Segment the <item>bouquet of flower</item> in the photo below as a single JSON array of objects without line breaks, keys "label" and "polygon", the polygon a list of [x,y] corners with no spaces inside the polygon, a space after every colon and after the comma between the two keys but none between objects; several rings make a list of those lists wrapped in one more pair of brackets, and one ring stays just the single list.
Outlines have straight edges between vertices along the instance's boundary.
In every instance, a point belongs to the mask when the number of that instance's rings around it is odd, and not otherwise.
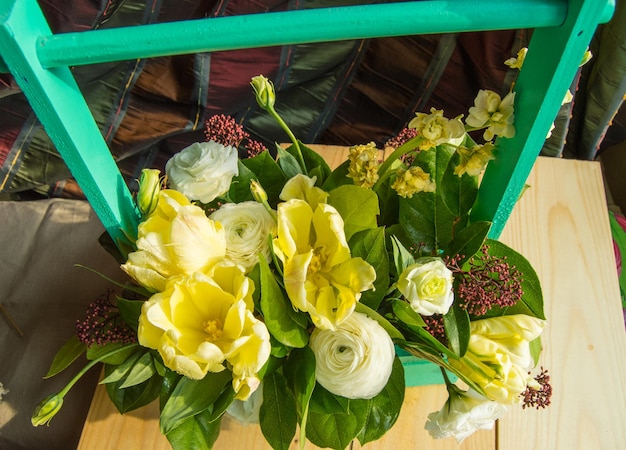
[{"label": "bouquet of flower", "polygon": [[[419,112],[399,137],[389,142],[385,161],[373,143],[351,147],[347,161],[332,171],[321,156],[297,140],[274,108],[275,94],[272,84],[262,75],[251,80],[258,104],[276,119],[293,141],[289,147],[279,146],[270,154],[229,117],[217,116],[207,123],[207,142],[196,143],[178,153],[167,163],[165,178],[156,170],[143,171],[136,200],[142,219],[137,230],[127,230],[130,246],[122,257],[122,269],[136,282],[124,285],[114,299],[102,298],[92,305],[76,336],[58,353],[47,376],[55,375],[84,353],[89,362],[63,391],[42,401],[32,419],[34,426],[50,422],[73,383],[93,365],[104,362],[104,385],[121,414],[159,399],[161,429],[175,449],[213,447],[224,414],[259,423],[267,442],[275,449],[288,449],[298,430],[301,447],[307,439],[317,446],[343,450],[355,438],[363,444],[380,438],[396,422],[404,397],[405,379],[398,348],[439,366],[450,397],[444,406],[430,415],[426,427],[435,438],[454,436],[460,441],[477,429],[488,428],[512,404],[543,407],[549,403],[549,378],[544,370],[533,380],[529,371],[536,365],[541,350],[540,337],[545,322],[540,284],[532,267],[520,254],[487,236],[491,223],[468,220],[477,195],[478,177],[495,152],[492,138],[513,136],[513,92],[503,98],[491,91],[480,91],[465,121],[445,118],[442,111]],[[477,130],[483,130],[484,144],[473,140]],[[239,159],[237,147],[248,149],[248,158]]]}]

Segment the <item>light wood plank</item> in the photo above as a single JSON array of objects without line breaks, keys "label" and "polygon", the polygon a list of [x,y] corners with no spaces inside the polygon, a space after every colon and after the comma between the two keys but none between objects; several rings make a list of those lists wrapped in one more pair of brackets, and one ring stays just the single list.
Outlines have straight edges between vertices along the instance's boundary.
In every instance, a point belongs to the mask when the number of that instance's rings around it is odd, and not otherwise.
[{"label": "light wood plank", "polygon": [[544,333],[544,351],[541,362],[550,372],[554,392],[551,407],[540,411],[515,409],[501,421],[498,448],[503,450],[540,449],[586,450],[590,449],[615,450],[626,448],[626,339],[604,192],[599,164],[593,162],[540,158],[527,182],[531,186],[522,197],[505,229],[501,240],[524,254],[537,270],[544,293],[548,325]]}]

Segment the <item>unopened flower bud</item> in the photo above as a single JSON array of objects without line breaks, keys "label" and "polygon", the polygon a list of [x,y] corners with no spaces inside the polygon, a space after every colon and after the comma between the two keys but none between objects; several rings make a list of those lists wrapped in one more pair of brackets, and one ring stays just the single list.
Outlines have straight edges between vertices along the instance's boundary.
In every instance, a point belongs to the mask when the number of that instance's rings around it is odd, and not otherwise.
[{"label": "unopened flower bud", "polygon": [[263,188],[260,183],[256,180],[252,180],[250,184],[250,188],[251,192],[252,193],[255,200],[260,203],[264,203],[267,202],[268,198],[266,191]]},{"label": "unopened flower bud", "polygon": [[63,404],[63,397],[58,394],[47,397],[38,405],[31,419],[32,426],[48,425],[52,419],[60,410]]},{"label": "unopened flower bud", "polygon": [[157,205],[159,194],[161,187],[160,171],[156,169],[143,169],[141,175],[139,182],[139,190],[137,196],[137,204],[142,215],[143,218],[153,212]]},{"label": "unopened flower bud", "polygon": [[264,109],[273,109],[275,102],[275,93],[273,83],[263,75],[259,75],[252,78],[251,83],[255,93],[258,104]]}]

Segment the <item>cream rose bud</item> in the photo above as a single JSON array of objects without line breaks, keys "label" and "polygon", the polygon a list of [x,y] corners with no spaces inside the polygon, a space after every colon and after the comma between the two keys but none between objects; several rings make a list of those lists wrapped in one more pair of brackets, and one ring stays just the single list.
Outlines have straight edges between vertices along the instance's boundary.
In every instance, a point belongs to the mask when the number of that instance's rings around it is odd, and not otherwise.
[{"label": "cream rose bud", "polygon": [[191,145],[172,157],[166,164],[166,171],[170,187],[182,193],[191,200],[198,200],[203,203],[208,203],[229,190],[233,176],[238,175],[238,156],[236,148],[223,145],[213,141],[196,143]]},{"label": "cream rose bud", "polygon": [[393,342],[385,330],[374,320],[363,314],[354,312],[335,331],[319,329],[314,330],[310,339],[310,346],[315,355],[316,361],[316,379],[319,384],[333,394],[352,399],[369,399],[380,393],[388,381],[391,374],[395,353]]},{"label": "cream rose bud", "polygon": [[453,387],[448,400],[440,411],[429,414],[425,427],[432,437],[436,439],[454,437],[460,445],[466,438],[479,429],[492,429],[495,421],[503,415],[508,409],[507,405],[487,399],[471,389],[465,392]]},{"label": "cream rose bud", "polygon": [[220,223],[224,227],[226,238],[226,258],[242,266],[248,271],[259,261],[259,254],[263,254],[266,259],[270,259],[270,236],[275,235],[276,225],[272,217],[262,204],[255,202],[249,201],[236,204],[225,204],[209,216],[211,219]]},{"label": "cream rose bud", "polygon": [[397,285],[399,290],[410,304],[413,310],[420,314],[428,316],[435,314],[446,314],[452,304],[454,299],[453,286],[453,274],[446,266],[441,258],[431,257],[419,258],[415,263],[407,267],[398,279]]}]

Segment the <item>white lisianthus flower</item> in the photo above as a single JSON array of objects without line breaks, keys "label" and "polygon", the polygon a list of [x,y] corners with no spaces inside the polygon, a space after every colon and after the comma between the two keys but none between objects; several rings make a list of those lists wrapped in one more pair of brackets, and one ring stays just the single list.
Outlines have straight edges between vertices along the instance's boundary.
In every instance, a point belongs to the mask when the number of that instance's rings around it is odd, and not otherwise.
[{"label": "white lisianthus flower", "polygon": [[471,389],[466,392],[459,389],[455,386],[451,386],[449,398],[440,411],[429,414],[425,427],[432,437],[436,439],[454,437],[460,445],[466,438],[479,429],[492,429],[496,420],[506,413],[508,409],[507,405],[487,399]]},{"label": "white lisianthus flower", "polygon": [[225,231],[226,241],[226,258],[242,266],[248,271],[259,261],[259,254],[263,254],[266,259],[270,259],[270,235],[275,236],[276,225],[274,219],[261,203],[250,201],[235,204],[229,203],[223,205],[216,211],[210,215],[211,219],[222,224]]},{"label": "white lisianthus flower", "polygon": [[352,399],[369,399],[380,393],[387,383],[391,374],[395,353],[393,342],[385,330],[374,320],[363,314],[354,312],[335,331],[316,329],[312,333],[309,344],[315,355],[316,361],[316,379],[319,384],[333,394]]},{"label": "white lisianthus flower", "polygon": [[182,193],[191,200],[198,200],[203,203],[208,203],[229,190],[232,178],[238,174],[238,159],[237,150],[233,147],[223,145],[213,141],[196,143],[191,145],[172,157],[166,164],[166,171],[170,187]]},{"label": "white lisianthus flower", "polygon": [[418,259],[415,263],[408,266],[399,277],[397,285],[399,290],[410,304],[413,310],[420,314],[428,316],[435,314],[446,314],[452,304],[454,299],[453,286],[453,274],[446,266],[441,258],[427,257]]}]

